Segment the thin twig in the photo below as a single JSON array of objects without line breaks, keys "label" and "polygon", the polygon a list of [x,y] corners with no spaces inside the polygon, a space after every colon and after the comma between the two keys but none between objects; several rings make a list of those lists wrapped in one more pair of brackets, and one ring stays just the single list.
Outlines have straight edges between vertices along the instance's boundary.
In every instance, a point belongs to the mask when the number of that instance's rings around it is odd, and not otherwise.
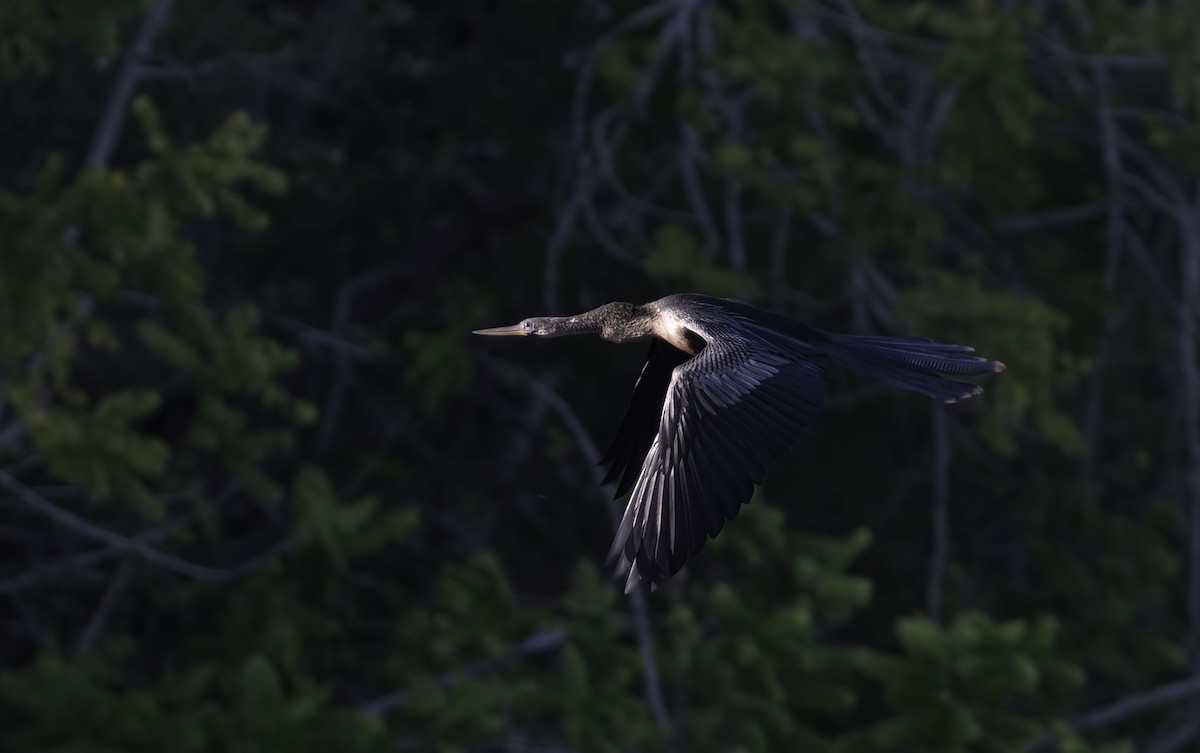
[{"label": "thin twig", "polygon": [[1107,69],[1098,62],[1094,62],[1093,69],[1097,101],[1096,105],[1100,128],[1103,162],[1107,187],[1107,254],[1104,277],[1104,289],[1111,291],[1115,284],[1124,225],[1122,219],[1122,192],[1120,152],[1118,145],[1119,134],[1112,112],[1111,97]]},{"label": "thin twig", "polygon": [[1166,309],[1167,313],[1172,317],[1177,319],[1183,309],[1179,299],[1171,289],[1149,250],[1139,235],[1131,232],[1128,237],[1129,247],[1133,258],[1141,268],[1146,279],[1154,290],[1153,300]]},{"label": "thin twig", "polygon": [[[1191,212],[1180,212],[1179,230],[1182,236],[1180,301],[1184,304],[1180,314],[1179,341],[1179,362],[1182,373],[1182,418],[1184,425],[1186,456],[1185,477],[1186,481],[1187,547],[1188,574],[1186,603],[1191,638],[1189,642],[1189,660],[1193,672],[1200,672],[1200,648],[1195,640],[1200,627],[1200,365],[1197,360],[1200,349],[1200,223],[1195,218],[1196,207],[1192,205]],[[1200,729],[1200,696],[1191,696],[1186,722],[1157,747],[1161,753],[1172,753],[1190,743]],[[1200,188],[1196,199],[1200,202]]]},{"label": "thin twig", "polygon": [[[593,190],[594,183],[589,166],[581,164],[574,188],[566,206],[561,209],[546,248],[546,264],[544,274],[543,302],[548,312],[553,314],[560,313],[559,297],[558,293],[562,257],[575,226],[582,208]],[[586,162],[586,155],[580,157],[579,163]]]},{"label": "thin twig", "polygon": [[727,175],[725,181],[725,211],[729,242],[730,266],[734,271],[744,271],[746,266],[746,252],[743,231],[742,215],[740,206],[741,180],[734,175]]},{"label": "thin twig", "polygon": [[770,264],[770,277],[771,293],[770,298],[773,309],[780,312],[784,311],[787,288],[786,283],[786,262],[789,239],[789,234],[793,214],[791,205],[786,203],[777,208],[769,252]]},{"label": "thin twig", "polygon": [[996,221],[995,228],[998,233],[1009,236],[1033,233],[1045,230],[1072,226],[1090,222],[1104,215],[1108,203],[1102,199],[1090,202],[1052,209],[1032,214],[1002,218]]},{"label": "thin twig", "polygon": [[[598,498],[602,499],[614,530],[619,526],[620,512],[617,506],[602,490],[598,465],[601,455],[577,415],[565,400],[554,390],[543,382],[519,369],[501,361],[487,358],[486,362],[497,370],[518,377],[550,407],[562,419],[592,470],[597,483],[593,487]],[[642,589],[636,589],[629,595],[634,617],[634,629],[644,673],[646,700],[666,741],[673,741],[672,725],[663,692],[654,652],[652,629],[645,596]]]},{"label": "thin twig", "polygon": [[1111,360],[1110,356],[1113,342],[1132,304],[1132,297],[1121,305],[1110,310],[1106,316],[1104,326],[1093,359],[1083,418],[1084,449],[1080,464],[1080,486],[1087,493],[1095,493],[1097,489],[1096,476],[1096,459],[1104,417],[1102,407],[1106,373]]},{"label": "thin twig", "polygon": [[134,559],[128,558],[120,564],[115,576],[111,579],[96,609],[79,639],[76,648],[76,653],[81,655],[89,652],[105,626],[115,606],[120,594],[128,583],[133,570]]},{"label": "thin twig", "polygon": [[929,613],[933,621],[940,623],[942,616],[942,599],[949,554],[949,480],[951,461],[951,447],[945,407],[940,403],[935,403],[932,409],[934,444],[933,480],[934,486],[932,524],[932,550],[927,591]]},{"label": "thin twig", "polygon": [[[313,453],[319,457],[329,450],[333,441],[333,434],[341,418],[346,392],[353,381],[353,366],[350,353],[344,348],[335,350],[334,377],[329,386],[324,405],[321,412],[321,421],[313,442]],[[331,317],[333,333],[338,337],[344,337],[350,321],[354,301],[363,291],[390,281],[410,269],[410,264],[402,261],[386,264],[360,273],[340,286],[335,301]]]},{"label": "thin twig", "polygon": [[123,64],[106,104],[104,112],[88,152],[85,164],[90,167],[107,165],[123,124],[130,100],[141,76],[141,66],[149,51],[175,0],[154,0],[137,32],[133,42],[127,51]]},{"label": "thin twig", "polygon": [[[14,592],[33,586],[54,575],[91,566],[126,553],[127,549],[122,546],[112,545],[83,552],[42,565],[17,575],[0,581],[0,594]],[[164,539],[200,519],[205,512],[201,510],[193,510],[160,526],[130,537],[134,541],[150,544]],[[209,508],[217,507],[236,493],[240,487],[239,482],[233,482],[212,499]]]},{"label": "thin twig", "polygon": [[721,243],[718,231],[699,179],[697,165],[704,164],[708,159],[701,145],[699,136],[691,124],[681,123],[680,128],[681,138],[677,151],[677,160],[685,194],[691,207],[694,218],[700,227],[703,238],[703,249],[710,258],[715,254]]},{"label": "thin twig", "polygon": [[213,582],[222,582],[245,576],[257,570],[265,563],[293,547],[300,539],[299,535],[294,535],[278,543],[262,553],[239,565],[229,568],[216,568],[194,564],[152,547],[137,538],[126,537],[94,524],[52,503],[5,471],[0,469],[0,486],[6,489],[27,506],[47,516],[56,522],[86,538],[113,546],[177,573],[202,581]]},{"label": "thin twig", "polygon": [[689,31],[689,22],[696,3],[690,0],[675,3],[676,11],[660,31],[654,47],[654,58],[633,89],[632,98],[636,111],[643,111],[667,61],[676,47],[686,45]]},{"label": "thin twig", "polygon": [[[475,662],[462,669],[438,676],[435,681],[440,687],[449,687],[468,677],[477,676],[490,672],[517,658],[548,652],[561,646],[566,641],[566,631],[561,629],[536,632],[510,647],[496,657]],[[364,713],[375,717],[406,704],[412,696],[412,691],[405,690],[384,695],[362,704],[357,708]]]},{"label": "thin twig", "polygon": [[[1200,675],[1195,675],[1151,689],[1131,695],[1101,707],[1071,720],[1068,726],[1079,732],[1105,727],[1138,713],[1200,694]],[[1052,746],[1058,737],[1053,733],[1045,733],[1023,743],[1022,747],[1028,751],[1038,751]]]}]

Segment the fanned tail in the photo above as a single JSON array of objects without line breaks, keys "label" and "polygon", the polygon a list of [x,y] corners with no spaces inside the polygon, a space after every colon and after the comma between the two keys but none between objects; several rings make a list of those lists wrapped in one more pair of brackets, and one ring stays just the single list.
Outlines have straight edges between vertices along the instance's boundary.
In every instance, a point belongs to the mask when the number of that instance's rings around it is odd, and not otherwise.
[{"label": "fanned tail", "polygon": [[944,344],[917,337],[892,337],[827,334],[826,354],[845,366],[899,387],[915,391],[950,403],[982,393],[982,388],[974,384],[949,379],[944,375],[973,376],[1003,371],[1004,363],[973,355],[974,349],[968,346]]}]

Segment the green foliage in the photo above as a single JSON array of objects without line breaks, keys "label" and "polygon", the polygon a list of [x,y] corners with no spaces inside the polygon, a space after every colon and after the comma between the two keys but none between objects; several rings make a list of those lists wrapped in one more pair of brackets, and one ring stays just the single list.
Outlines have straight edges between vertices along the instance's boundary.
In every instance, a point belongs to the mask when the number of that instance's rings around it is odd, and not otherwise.
[{"label": "green foliage", "polygon": [[120,0],[99,4],[85,0],[67,0],[50,5],[34,0],[11,0],[0,6],[0,27],[7,30],[0,42],[0,81],[10,79],[22,74],[31,74],[38,77],[48,76],[54,68],[56,54],[63,45],[73,45],[100,68],[113,67],[121,50],[119,33],[122,22],[135,16],[142,8],[142,3],[135,0]]},{"label": "green foliage", "polygon": [[993,407],[981,426],[980,436],[1001,454],[1012,455],[1018,448],[1011,429],[1027,420],[1051,442],[1068,454],[1076,455],[1083,450],[1083,440],[1074,422],[1058,404],[1058,395],[1077,387],[1082,369],[1078,357],[1057,347],[1070,326],[1068,318],[1042,301],[986,290],[976,278],[936,269],[925,285],[904,291],[897,302],[897,313],[916,332],[923,332],[936,339],[976,343],[979,351],[1006,363],[1005,377],[990,391]]},{"label": "green foliage", "polygon": [[47,653],[25,670],[0,677],[0,700],[10,720],[20,722],[6,735],[5,746],[10,749],[115,750],[143,753],[160,750],[167,740],[174,750],[187,752],[285,750],[308,751],[330,750],[375,751],[385,749],[385,728],[376,720],[357,713],[326,709],[325,693],[317,687],[289,687],[272,664],[261,655],[250,655],[243,664],[220,667],[206,664],[189,669],[185,674],[140,688],[124,688],[119,671],[101,661],[71,662]]},{"label": "green foliage", "polygon": [[573,568],[571,587],[563,599],[566,640],[553,668],[513,682],[513,698],[522,702],[522,717],[534,728],[544,725],[551,737],[560,739],[577,750],[617,751],[633,747],[651,749],[663,746],[662,736],[639,690],[646,680],[637,652],[633,648],[627,627],[617,618],[620,614],[617,595],[610,582],[600,578],[593,563],[582,561]]},{"label": "green foliage", "polygon": [[[1096,2],[1047,9],[1030,3],[773,2],[642,4],[174,3],[138,74],[106,164],[82,169],[123,60],[152,2],[0,2],[0,80],[5,84],[0,157],[0,456],[22,494],[0,494],[0,749],[71,751],[744,751],[1013,753],[1043,742],[1065,753],[1124,753],[1149,746],[1186,716],[1171,703],[1080,733],[1071,722],[1097,707],[1179,678],[1191,663],[1196,630],[1181,607],[1189,576],[1187,483],[1191,473],[1179,324],[1200,140],[1195,63],[1200,15],[1185,3]],[[630,599],[598,569],[611,531],[587,445],[614,427],[638,352],[578,341],[479,343],[466,334],[479,326],[690,290],[745,299],[832,331],[903,333],[970,345],[1008,370],[979,380],[987,393],[930,421],[924,398],[868,387],[832,367],[829,403],[752,503],[659,591]]]},{"label": "green foliage", "polygon": [[758,285],[752,276],[719,266],[704,257],[695,237],[687,229],[674,225],[664,225],[659,228],[655,235],[655,243],[645,262],[647,273],[661,277],[671,282],[672,287],[683,289],[702,289],[721,296],[752,295],[757,289]]},{"label": "green foliage", "polygon": [[1027,707],[1018,701],[1046,693],[1051,699],[1077,690],[1085,680],[1077,666],[1058,658],[1055,643],[1056,627],[1052,620],[995,622],[981,614],[961,614],[944,629],[923,616],[903,619],[897,625],[897,635],[904,654],[898,657],[864,653],[857,661],[862,670],[881,684],[892,717],[848,738],[839,750],[854,751],[895,750],[902,744],[930,751],[1022,751],[1022,743],[1038,734],[1041,724],[1037,718],[1029,718]]},{"label": "green foliage", "polygon": [[11,404],[23,423],[27,425],[33,445],[46,457],[50,472],[63,481],[86,488],[99,497],[108,497],[114,494],[129,495],[140,504],[154,509],[152,498],[144,483],[162,475],[171,452],[161,440],[138,433],[134,424],[159,407],[160,395],[143,389],[108,394],[91,410],[75,410],[40,406],[31,394],[17,386],[10,396]]},{"label": "green foliage", "polygon": [[390,669],[412,697],[397,713],[406,732],[422,741],[421,745],[442,750],[457,750],[473,741],[496,735],[503,729],[504,695],[499,681],[493,677],[465,677],[446,682],[438,678],[459,668],[462,661],[501,660],[507,641],[522,637],[518,631],[526,627],[526,620],[514,613],[512,590],[494,557],[482,553],[460,564],[446,566],[437,581],[432,600],[426,607],[409,610],[398,627],[398,643],[407,649],[393,658]]},{"label": "green foliage", "polygon": [[429,410],[436,410],[448,395],[465,387],[471,375],[471,363],[462,351],[457,333],[445,332],[436,333],[409,331],[404,334],[401,346],[406,356],[407,366],[404,373],[408,388],[420,394]]},{"label": "green foliage", "polygon": [[822,730],[821,720],[841,717],[856,707],[859,696],[851,675],[853,652],[846,647],[828,644],[818,638],[818,631],[846,619],[870,599],[870,581],[845,572],[871,539],[864,531],[840,540],[788,532],[782,525],[781,512],[756,500],[738,517],[738,523],[713,543],[721,564],[728,564],[739,576],[738,583],[765,577],[772,581],[770,593],[791,595],[787,598],[763,598],[761,593],[720,581],[694,594],[687,605],[671,614],[668,624],[672,644],[666,671],[685,681],[695,695],[695,710],[685,717],[690,743],[700,750],[726,750],[736,746],[749,751],[768,751],[797,740],[812,750],[830,750],[832,742]]}]

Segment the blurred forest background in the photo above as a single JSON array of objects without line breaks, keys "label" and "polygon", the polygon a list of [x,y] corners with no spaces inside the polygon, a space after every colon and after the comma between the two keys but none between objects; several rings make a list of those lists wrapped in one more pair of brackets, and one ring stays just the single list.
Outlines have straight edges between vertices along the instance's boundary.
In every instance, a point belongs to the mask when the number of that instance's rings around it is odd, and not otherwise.
[{"label": "blurred forest background", "polygon": [[[4,751],[512,751],[683,751],[1172,753],[1200,748],[1200,3],[1180,1],[593,0],[542,2],[2,0],[0,23],[0,746]],[[594,466],[629,396],[645,350],[586,339],[533,342],[471,339],[470,329],[686,291],[735,296],[834,331],[921,335],[971,345],[1009,365],[980,398],[949,407],[837,371],[826,409],[734,523],[658,593],[623,596],[602,567],[616,509]]]}]

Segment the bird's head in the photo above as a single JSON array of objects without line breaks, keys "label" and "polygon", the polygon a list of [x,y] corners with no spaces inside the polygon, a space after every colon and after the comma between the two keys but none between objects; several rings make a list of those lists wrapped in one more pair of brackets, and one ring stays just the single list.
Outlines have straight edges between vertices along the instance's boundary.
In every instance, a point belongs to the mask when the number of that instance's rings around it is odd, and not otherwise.
[{"label": "bird's head", "polygon": [[530,317],[514,325],[473,330],[474,334],[493,336],[550,336],[563,333],[555,332],[554,317]]}]

